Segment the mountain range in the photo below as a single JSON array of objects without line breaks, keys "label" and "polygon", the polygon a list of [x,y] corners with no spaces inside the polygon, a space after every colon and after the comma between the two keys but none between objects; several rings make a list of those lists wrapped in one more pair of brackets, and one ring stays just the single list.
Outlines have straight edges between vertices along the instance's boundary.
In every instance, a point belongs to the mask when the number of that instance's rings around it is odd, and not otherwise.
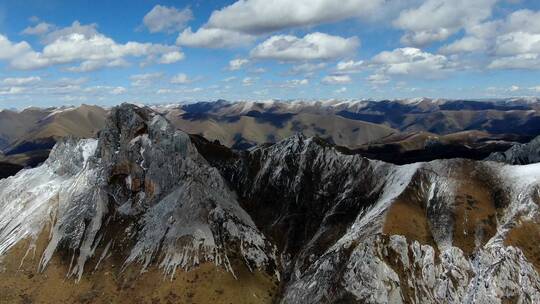
[{"label": "mountain range", "polygon": [[[535,141],[489,157],[492,161],[465,159],[444,159],[400,165],[363,157],[352,144],[348,149],[315,133],[298,132],[274,142],[258,144],[247,149],[231,149],[228,141],[200,132],[178,130],[180,125],[204,121],[226,125],[245,120],[283,130],[306,115],[294,114],[276,127],[279,110],[268,110],[257,120],[252,111],[273,105],[243,103],[243,111],[218,103],[178,107],[145,107],[126,104],[107,110],[108,114],[95,138],[59,137],[47,160],[37,167],[25,169],[8,178],[0,179],[0,301],[13,302],[21,299],[41,303],[75,302],[130,303],[136,302],[305,303],[531,303],[540,302],[540,251],[535,244],[539,242],[540,167],[531,153],[537,153]],[[496,109],[470,110],[469,122],[491,113],[482,125],[481,134],[533,137],[536,104],[500,101],[492,104]],[[447,103],[436,101],[387,103],[388,107],[439,107],[434,111],[455,119],[459,111],[439,109]],[[384,123],[363,122],[373,137],[389,138],[379,130],[412,131],[392,125],[393,118]],[[309,104],[300,112],[337,111],[338,105]],[[234,113],[242,118],[234,121],[189,116],[196,112],[230,117]],[[504,126],[509,133],[496,133],[492,127],[510,116],[517,118]],[[324,115],[357,122],[333,112]],[[430,113],[401,114],[422,117],[436,115]],[[441,123],[447,127],[447,137],[453,130],[448,122]],[[345,133],[342,125],[331,134]],[[521,165],[512,165],[518,157]],[[517,120],[523,128],[516,130]]]},{"label": "mountain range", "polygon": [[[505,151],[515,144],[528,142],[540,133],[540,102],[536,99],[474,100],[448,100],[420,98],[416,99],[376,101],[366,100],[288,101],[228,102],[223,100],[185,104],[155,105],[149,106],[155,111],[165,116],[177,129],[217,141],[233,149],[245,150],[259,144],[277,142],[298,133],[319,137],[346,150],[374,159],[401,164],[439,159],[464,158],[480,160],[492,153]],[[0,166],[5,169],[1,176],[8,176],[19,168],[36,166],[46,159],[50,150],[59,139],[69,136],[82,137],[95,137],[100,129],[104,127],[110,108],[83,105],[76,107],[46,108],[28,108],[21,111],[5,110],[0,111],[0,157]]]}]

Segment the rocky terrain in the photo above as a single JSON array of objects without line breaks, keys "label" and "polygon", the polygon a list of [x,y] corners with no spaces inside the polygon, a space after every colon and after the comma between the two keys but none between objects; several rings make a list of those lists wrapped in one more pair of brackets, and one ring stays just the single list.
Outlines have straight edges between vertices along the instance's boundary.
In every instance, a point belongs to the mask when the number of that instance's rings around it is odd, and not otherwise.
[{"label": "rocky terrain", "polygon": [[535,303],[540,301],[540,250],[535,246],[540,240],[538,208],[540,201],[540,164],[514,166],[498,162],[457,159],[408,164],[400,166],[366,158],[338,147],[322,138],[297,134],[272,144],[262,144],[245,151],[236,151],[213,140],[179,131],[171,122],[152,109],[125,104],[113,109],[97,139],[66,138],[57,143],[46,162],[36,168],[23,170],[14,176],[0,180],[0,302],[35,301],[40,303],[77,302],[175,302],[257,303],[266,302],[297,303]]},{"label": "rocky terrain", "polygon": [[540,162],[540,136],[534,139],[528,143],[515,145],[509,149],[503,152],[499,152],[493,153],[486,159],[488,160],[497,161],[515,165],[520,165],[536,163]]}]

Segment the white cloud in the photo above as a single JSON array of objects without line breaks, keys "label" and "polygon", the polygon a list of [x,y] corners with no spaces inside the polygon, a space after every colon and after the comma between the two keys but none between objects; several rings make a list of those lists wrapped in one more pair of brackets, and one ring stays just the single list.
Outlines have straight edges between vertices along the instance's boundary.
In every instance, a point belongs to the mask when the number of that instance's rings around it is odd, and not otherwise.
[{"label": "white cloud", "polygon": [[43,44],[49,44],[63,37],[68,36],[72,34],[79,34],[85,37],[91,37],[99,34],[96,23],[89,24],[85,25],[82,24],[78,21],[74,21],[71,25],[63,28],[55,28],[55,30],[45,34],[46,35],[41,35],[41,39]]},{"label": "white cloud", "polygon": [[515,92],[520,90],[520,87],[516,85],[512,85],[509,89],[510,92]]},{"label": "white cloud", "polygon": [[0,88],[0,95],[15,95],[20,94],[24,92],[24,88],[20,87],[10,87],[6,88]]},{"label": "white cloud", "polygon": [[267,33],[295,27],[303,27],[323,23],[334,22],[354,17],[371,17],[379,11],[395,5],[395,1],[371,0],[343,0],[338,3],[334,0],[276,0],[272,1],[262,0],[241,0],[212,13],[207,24],[207,27],[224,29],[253,34]]},{"label": "white cloud", "polygon": [[30,26],[26,28],[22,31],[22,34],[29,35],[42,35],[47,33],[51,31],[54,27],[54,25],[44,22],[42,22],[34,26]]},{"label": "white cloud", "polygon": [[483,40],[476,37],[465,37],[455,41],[450,44],[445,46],[441,48],[440,52],[444,54],[450,54],[463,53],[479,51],[486,49],[486,42]]},{"label": "white cloud", "polygon": [[193,82],[194,80],[189,78],[186,74],[182,73],[180,73],[176,75],[170,80],[171,83],[176,84],[188,84]]},{"label": "white cloud", "polygon": [[322,79],[322,83],[327,84],[332,84],[330,85],[339,84],[346,84],[351,82],[352,81],[349,75],[331,75],[327,76]]},{"label": "white cloud", "polygon": [[111,90],[111,94],[116,95],[118,95],[123,94],[127,92],[127,89],[123,87],[119,86],[120,87],[116,87]]},{"label": "white cloud", "polygon": [[229,60],[229,65],[228,69],[231,71],[235,71],[240,69],[251,61],[247,60],[249,59],[238,58],[240,59],[234,59],[230,61]]},{"label": "white cloud", "polygon": [[237,79],[237,77],[233,76],[229,77],[228,77],[222,80],[222,81],[226,82],[230,82],[233,81]]},{"label": "white cloud", "polygon": [[328,65],[324,62],[319,62],[321,63],[304,63],[296,65],[293,66],[290,71],[290,74],[296,75],[300,74],[304,74],[310,76],[315,72],[323,69]]},{"label": "white cloud", "polygon": [[41,81],[41,78],[37,76],[30,76],[32,77],[7,78],[6,78],[2,80],[2,84],[9,86],[22,86],[27,85],[34,84]]},{"label": "white cloud", "polygon": [[501,35],[496,38],[495,47],[495,54],[501,56],[511,56],[519,54],[529,54],[533,53],[536,54],[540,53],[540,34],[518,31],[520,32],[513,32]]},{"label": "white cloud", "polygon": [[46,44],[41,51],[36,51],[25,41],[17,43],[12,42],[6,37],[0,34],[0,60],[6,60],[12,68],[25,70],[43,68],[56,65],[77,64],[66,68],[67,71],[82,72],[92,71],[104,67],[116,67],[129,65],[128,57],[143,58],[148,63],[153,62],[165,64],[174,62],[183,59],[184,55],[178,46],[148,43],[130,42],[123,44],[116,42],[112,39],[98,32],[96,24],[82,25],[75,20],[71,26],[55,30],[42,36],[42,42]]},{"label": "white cloud", "polygon": [[399,28],[407,31],[402,38],[402,42],[408,45],[419,46],[426,45],[432,42],[439,41],[444,41],[464,27],[468,27],[477,24],[490,17],[492,13],[492,9],[497,0],[477,0],[473,1],[467,0],[426,0],[419,7],[402,11],[399,17],[394,21],[394,25]]},{"label": "white cloud", "polygon": [[380,85],[388,83],[390,81],[389,77],[383,74],[377,73],[375,74],[373,74],[367,77],[367,80],[374,85]]},{"label": "white cloud", "polygon": [[346,87],[342,87],[334,91],[334,93],[339,94],[345,93],[347,90],[347,88]]},{"label": "white cloud", "polygon": [[338,62],[336,67],[336,71],[340,73],[352,73],[357,72],[363,69],[365,65],[364,61],[356,61],[351,60],[347,61],[342,61]]},{"label": "white cloud", "polygon": [[185,28],[187,23],[194,18],[192,12],[189,8],[185,8],[182,10],[178,10],[177,8],[158,5],[156,5],[152,10],[145,15],[143,19],[143,23],[148,29],[151,33],[162,32],[172,32],[179,31]]},{"label": "white cloud", "polygon": [[189,28],[185,29],[182,33],[180,33],[176,41],[177,45],[183,45],[192,47],[213,48],[231,48],[241,46],[249,45],[255,40],[255,36],[234,31],[216,28],[209,28],[201,27],[195,33]]},{"label": "white cloud", "polygon": [[245,86],[250,86],[254,84],[254,82],[258,79],[256,78],[250,77],[246,77],[242,80],[242,84]]},{"label": "white cloud", "polygon": [[291,80],[287,80],[282,86],[282,87],[289,88],[295,88],[300,86],[304,86],[309,84],[309,80],[307,79],[293,79]]},{"label": "white cloud", "polygon": [[253,69],[252,69],[248,72],[252,73],[257,74],[262,74],[266,72],[266,69],[261,67]]},{"label": "white cloud", "polygon": [[378,69],[378,74],[397,75],[406,75],[417,76],[423,78],[435,78],[441,76],[442,74],[455,68],[455,64],[450,61],[446,56],[437,54],[428,53],[416,48],[399,48],[392,51],[384,51],[375,56],[372,60],[372,62]]},{"label": "white cloud", "polygon": [[98,60],[87,60],[83,61],[80,65],[67,68],[66,70],[73,72],[89,72],[94,71],[100,69],[104,67],[125,67],[129,65],[128,62],[121,58],[118,59],[110,61]]},{"label": "white cloud", "polygon": [[533,86],[535,87],[530,87],[529,90],[531,90],[537,93],[540,93],[540,86]]},{"label": "white cloud", "polygon": [[28,43],[24,41],[19,43],[15,43],[11,42],[8,38],[0,34],[0,60],[10,60],[15,58],[21,54],[24,54],[31,51],[31,47]]},{"label": "white cloud", "polygon": [[533,54],[529,53],[527,54],[521,54],[513,56],[508,56],[495,59],[488,65],[488,68],[493,69],[540,69],[540,54]]},{"label": "white cloud", "polygon": [[159,73],[153,73],[137,74],[130,76],[130,80],[132,81],[131,85],[134,86],[146,86],[157,80],[162,78],[163,77],[163,73],[157,72]]},{"label": "white cloud", "polygon": [[203,89],[199,87],[194,87],[196,88],[192,88],[172,89],[164,89],[166,88],[159,89],[155,92],[160,95],[173,94],[184,94],[197,93],[203,91]]},{"label": "white cloud", "polygon": [[251,52],[252,58],[265,59],[273,59],[287,61],[312,60],[322,60],[333,59],[343,57],[351,54],[358,48],[360,43],[358,37],[345,38],[317,32],[308,34],[301,38],[289,35],[277,35],[269,38],[254,48]]},{"label": "white cloud", "polygon": [[490,21],[466,27],[466,35],[462,38],[451,43],[441,48],[440,52],[446,54],[468,53],[475,54],[487,55],[490,61],[487,67],[495,69],[540,69],[540,12],[528,10],[519,10],[509,14],[505,19]]},{"label": "white cloud", "polygon": [[127,92],[127,89],[121,86],[113,87],[115,86],[100,85],[96,85],[98,86],[91,86],[83,88],[75,89],[70,93],[73,94],[83,94],[87,95],[96,96],[107,94],[114,95],[119,95],[123,94]]},{"label": "white cloud", "polygon": [[158,63],[165,64],[171,64],[179,61],[184,59],[185,57],[183,53],[179,51],[171,51],[173,52],[169,52],[162,55],[158,61]]}]

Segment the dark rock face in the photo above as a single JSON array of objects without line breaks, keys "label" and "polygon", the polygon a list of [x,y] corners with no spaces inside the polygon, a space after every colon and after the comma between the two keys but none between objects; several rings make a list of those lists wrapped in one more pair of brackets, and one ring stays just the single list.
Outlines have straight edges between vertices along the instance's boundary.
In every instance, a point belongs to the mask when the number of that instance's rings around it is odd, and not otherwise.
[{"label": "dark rock face", "polygon": [[18,172],[23,169],[23,167],[19,165],[6,162],[1,162],[0,160],[0,179],[8,177],[14,175]]},{"label": "dark rock face", "polygon": [[499,152],[493,153],[486,158],[486,160],[493,161],[501,162],[514,165],[522,165],[536,163],[540,162],[540,136],[534,139],[530,142],[525,144],[519,144],[512,147],[504,152]]},{"label": "dark rock face", "polygon": [[[372,178],[375,172],[371,162],[358,156],[349,156],[341,155],[332,147],[318,139],[307,138],[300,134],[274,145],[266,147],[260,147],[239,155],[235,162],[227,164],[223,172],[241,198],[242,205],[252,216],[257,224],[266,232],[272,235],[278,246],[287,255],[294,257],[301,255],[309,256],[313,252],[323,251],[328,245],[327,240],[342,234],[361,209],[373,202],[378,193],[372,190],[376,185]],[[305,249],[309,242],[310,249]]]}]

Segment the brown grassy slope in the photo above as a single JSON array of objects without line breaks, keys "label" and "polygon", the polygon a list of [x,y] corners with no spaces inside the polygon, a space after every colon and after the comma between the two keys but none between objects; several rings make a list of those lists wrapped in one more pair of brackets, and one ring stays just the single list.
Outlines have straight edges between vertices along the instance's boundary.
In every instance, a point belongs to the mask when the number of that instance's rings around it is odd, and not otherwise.
[{"label": "brown grassy slope", "polygon": [[[451,234],[452,244],[463,250],[465,254],[472,254],[477,247],[486,243],[496,233],[496,224],[497,208],[495,204],[493,189],[485,177],[483,166],[470,161],[460,160],[451,162],[456,166],[446,178],[450,182],[455,185],[455,196],[449,206],[450,210],[448,215],[451,219],[452,226],[450,230]],[[428,215],[428,206],[434,201],[429,201],[428,186],[429,180],[425,175],[417,173],[408,189],[394,202],[387,212],[383,233],[389,235],[403,235],[410,240],[416,240],[423,244],[435,245],[433,228],[432,223],[434,219],[432,215]]]},{"label": "brown grassy slope", "polygon": [[55,255],[43,273],[37,271],[40,257],[47,243],[47,232],[43,232],[37,242],[36,251],[29,250],[29,241],[22,241],[10,250],[0,261],[0,303],[131,303],[272,303],[277,292],[277,282],[267,274],[259,272],[250,272],[242,262],[233,262],[236,278],[222,268],[218,267],[211,263],[205,263],[187,272],[178,270],[173,278],[164,275],[162,271],[153,266],[142,274],[138,267],[130,267],[122,271],[122,261],[113,256],[105,259],[96,267],[102,252],[98,250],[95,258],[85,266],[86,272],[78,283],[74,278],[66,278],[71,260],[71,254],[61,253]]},{"label": "brown grassy slope", "polygon": [[86,138],[95,136],[96,134],[105,124],[106,117],[108,113],[107,110],[97,106],[82,105],[73,109],[69,109],[43,119],[26,134],[18,138],[16,142],[11,146],[15,146],[23,142],[31,142],[39,139],[52,138],[56,139],[68,136],[72,136]]},{"label": "brown grassy slope", "polygon": [[396,133],[397,131],[385,126],[349,119],[334,115],[319,115],[306,113],[295,115],[289,120],[280,125],[272,124],[268,122],[262,122],[253,117],[241,116],[235,121],[219,121],[215,119],[193,120],[183,119],[180,114],[171,112],[166,116],[177,128],[189,133],[202,135],[211,140],[218,140],[223,144],[230,147],[234,145],[240,137],[248,141],[255,143],[275,142],[301,132],[308,136],[318,136],[324,138],[329,138],[337,144],[352,147],[356,147],[369,142],[376,141]]}]

